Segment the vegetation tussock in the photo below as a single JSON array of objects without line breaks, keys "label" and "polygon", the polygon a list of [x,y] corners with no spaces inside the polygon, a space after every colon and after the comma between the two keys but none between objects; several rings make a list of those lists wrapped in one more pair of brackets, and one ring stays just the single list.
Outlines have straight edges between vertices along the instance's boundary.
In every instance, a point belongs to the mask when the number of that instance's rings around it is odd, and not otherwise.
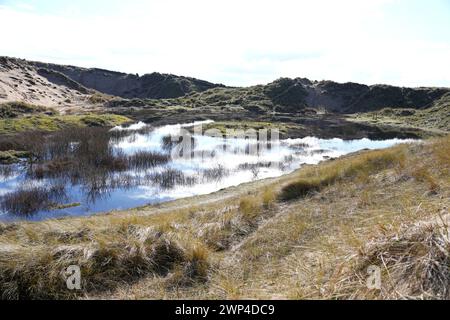
[{"label": "vegetation tussock", "polygon": [[52,115],[56,115],[59,113],[55,110],[50,108],[46,108],[42,106],[39,106],[17,101],[18,102],[9,102],[0,104],[0,119],[7,119],[16,118],[20,116],[32,114],[43,114],[51,116]]},{"label": "vegetation tussock", "polygon": [[286,201],[300,198],[319,191],[328,185],[333,184],[340,180],[351,178],[367,179],[369,175],[375,172],[390,168],[396,166],[401,169],[405,164],[405,155],[402,147],[398,147],[385,150],[375,151],[370,153],[364,154],[356,158],[348,159],[348,161],[330,164],[319,167],[308,175],[284,187],[280,195],[281,199]]},{"label": "vegetation tussock", "polygon": [[[400,145],[386,150],[362,152],[315,166],[307,166],[292,174],[274,179],[256,182],[214,194],[151,207],[90,217],[32,223],[0,224],[0,291],[4,299],[27,298],[214,298],[303,299],[307,298],[330,299],[359,298],[382,299],[388,298],[441,299],[449,298],[449,221],[448,210],[450,195],[449,172],[450,136],[420,143]],[[79,265],[82,272],[82,291],[68,291],[62,274],[69,265]],[[372,265],[381,269],[381,289],[368,289],[366,284],[367,270]]]},{"label": "vegetation tussock", "polygon": [[[384,269],[382,274],[387,286],[379,291],[379,298],[388,299],[429,298],[450,300],[450,289],[449,285],[450,277],[450,243],[449,234],[450,230],[448,216],[439,218],[435,222],[420,224],[411,230],[402,230],[397,234],[379,239],[369,244],[359,266],[360,273],[358,274],[359,278],[366,272],[368,267],[382,261]],[[357,298],[359,296],[364,297],[371,296],[372,293],[365,291],[360,292],[356,291],[348,294]]]},{"label": "vegetation tussock", "polygon": [[0,134],[12,134],[27,131],[55,131],[66,128],[73,127],[80,127],[115,126],[126,123],[130,121],[127,117],[113,114],[96,114],[74,115],[62,115],[53,109],[41,106],[33,105],[22,102],[10,102],[0,104]]},{"label": "vegetation tussock", "polygon": [[178,283],[185,279],[203,279],[208,266],[207,253],[203,248],[183,246],[171,233],[164,234],[149,228],[139,228],[131,225],[116,231],[115,239],[102,239],[98,236],[75,234],[69,234],[70,239],[74,241],[78,236],[80,241],[87,237],[94,237],[90,243],[80,243],[49,248],[42,244],[30,250],[19,249],[12,251],[3,252],[1,256],[2,272],[0,276],[0,289],[3,299],[48,299],[75,298],[74,294],[67,289],[64,277],[65,265],[76,265],[80,267],[83,278],[82,286],[85,293],[99,292],[113,289],[124,282],[131,282],[148,275],[166,275],[177,267]]}]

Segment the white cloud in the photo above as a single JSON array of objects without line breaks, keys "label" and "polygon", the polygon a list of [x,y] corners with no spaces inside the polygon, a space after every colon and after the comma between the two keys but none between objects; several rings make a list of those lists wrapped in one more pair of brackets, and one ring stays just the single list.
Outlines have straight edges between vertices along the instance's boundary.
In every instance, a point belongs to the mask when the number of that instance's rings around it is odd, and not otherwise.
[{"label": "white cloud", "polygon": [[0,43],[0,54],[60,63],[97,67],[136,73],[159,71],[191,76],[232,85],[249,85],[271,81],[281,76],[300,77],[369,83],[387,83],[412,86],[427,85],[449,85],[450,66],[447,62],[450,52],[450,43],[414,36],[414,29],[405,34],[391,33],[394,23],[385,16],[388,6],[403,0],[287,1],[247,1],[170,0],[166,1],[136,1],[130,5],[106,12],[97,12],[87,15],[69,6],[59,15],[8,7],[0,7],[0,27],[3,31]]}]

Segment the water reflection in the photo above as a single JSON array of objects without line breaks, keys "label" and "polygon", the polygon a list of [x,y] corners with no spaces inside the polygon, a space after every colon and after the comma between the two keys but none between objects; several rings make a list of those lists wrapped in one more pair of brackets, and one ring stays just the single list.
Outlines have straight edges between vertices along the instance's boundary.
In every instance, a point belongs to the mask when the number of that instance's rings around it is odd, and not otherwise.
[{"label": "water reflection", "polygon": [[124,209],[196,195],[205,194],[253,180],[279,176],[297,169],[303,164],[316,164],[325,159],[337,157],[363,149],[374,149],[385,148],[404,141],[396,139],[380,141],[365,139],[350,141],[336,139],[324,140],[311,137],[268,142],[267,138],[259,134],[247,136],[223,137],[221,133],[201,134],[196,130],[202,123],[195,123],[165,126],[156,128],[140,123],[125,127],[118,127],[111,130],[100,128],[67,129],[54,133],[30,150],[33,156],[19,165],[0,166],[0,219],[7,221],[21,219],[40,220],[68,215],[87,215],[98,212]]}]

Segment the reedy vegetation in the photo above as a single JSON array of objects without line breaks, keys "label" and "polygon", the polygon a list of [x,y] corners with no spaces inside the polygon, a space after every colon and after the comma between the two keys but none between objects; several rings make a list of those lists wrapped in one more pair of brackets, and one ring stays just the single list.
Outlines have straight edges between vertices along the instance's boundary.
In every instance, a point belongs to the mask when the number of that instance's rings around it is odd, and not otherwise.
[{"label": "reedy vegetation", "polygon": [[[448,285],[449,278],[448,259],[450,251],[448,222],[450,151],[450,136],[419,144],[403,145],[380,151],[363,152],[313,166],[307,166],[292,174],[279,178],[252,183],[212,195],[181,200],[163,205],[84,218],[4,225],[0,226],[0,291],[3,298],[78,298],[82,297],[125,298],[361,298],[449,298]],[[82,268],[83,284],[81,292],[68,291],[60,273],[72,263]],[[368,265],[376,265],[382,268],[382,290],[368,290],[365,283]]]}]

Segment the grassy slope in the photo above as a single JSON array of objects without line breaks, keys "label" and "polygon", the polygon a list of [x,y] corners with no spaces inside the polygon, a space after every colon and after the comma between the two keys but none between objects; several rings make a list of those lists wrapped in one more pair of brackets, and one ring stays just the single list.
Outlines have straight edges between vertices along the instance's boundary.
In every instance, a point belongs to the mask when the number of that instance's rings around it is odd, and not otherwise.
[{"label": "grassy slope", "polygon": [[127,117],[113,114],[93,114],[71,115],[60,115],[57,111],[53,109],[21,102],[0,103],[0,134],[8,134],[26,131],[38,130],[43,131],[56,131],[71,126],[114,126],[131,121]]},{"label": "grassy slope", "polygon": [[131,121],[128,118],[120,115],[106,114],[99,115],[93,114],[89,114],[87,115],[60,115],[56,116],[38,115],[23,116],[23,117],[11,119],[0,119],[0,134],[6,134],[27,131],[33,130],[50,131],[54,131],[69,127],[70,126],[114,126]]},{"label": "grassy slope", "polygon": [[449,130],[449,94],[437,101],[432,108],[421,110],[407,109],[415,114],[411,116],[400,115],[404,108],[348,115],[328,113],[322,108],[316,109],[311,109],[289,104],[282,106],[273,101],[268,95],[264,86],[255,86],[247,88],[217,88],[175,99],[149,100],[142,99],[124,100],[113,99],[105,104],[105,109],[134,119],[158,125],[173,123],[188,122],[203,119],[214,119],[217,123],[210,126],[223,130],[227,127],[246,126],[251,122],[256,122],[250,126],[256,126],[263,123],[279,126],[283,137],[302,137],[308,135],[312,135],[324,137],[338,137],[349,139],[367,136],[379,139],[396,136],[401,137],[427,138],[444,134]]},{"label": "grassy slope", "polygon": [[386,124],[403,127],[413,127],[422,129],[433,133],[444,134],[449,132],[450,128],[450,94],[446,94],[435,102],[430,108],[420,110],[408,109],[396,109],[388,108],[373,112],[352,115],[349,119],[353,121],[362,122],[373,124]]},{"label": "grassy slope", "polygon": [[[302,169],[288,176],[249,184],[210,195],[181,200],[161,205],[93,217],[0,226],[0,290],[3,298],[31,297],[72,298],[80,297],[125,298],[333,298],[450,298],[448,287],[450,246],[448,236],[448,211],[450,191],[450,136],[418,145],[404,145],[382,151],[366,152]],[[77,295],[66,289],[60,272],[70,264],[80,264],[83,277],[83,291]],[[365,285],[366,269],[370,264],[382,267],[382,291],[368,291]]]}]

